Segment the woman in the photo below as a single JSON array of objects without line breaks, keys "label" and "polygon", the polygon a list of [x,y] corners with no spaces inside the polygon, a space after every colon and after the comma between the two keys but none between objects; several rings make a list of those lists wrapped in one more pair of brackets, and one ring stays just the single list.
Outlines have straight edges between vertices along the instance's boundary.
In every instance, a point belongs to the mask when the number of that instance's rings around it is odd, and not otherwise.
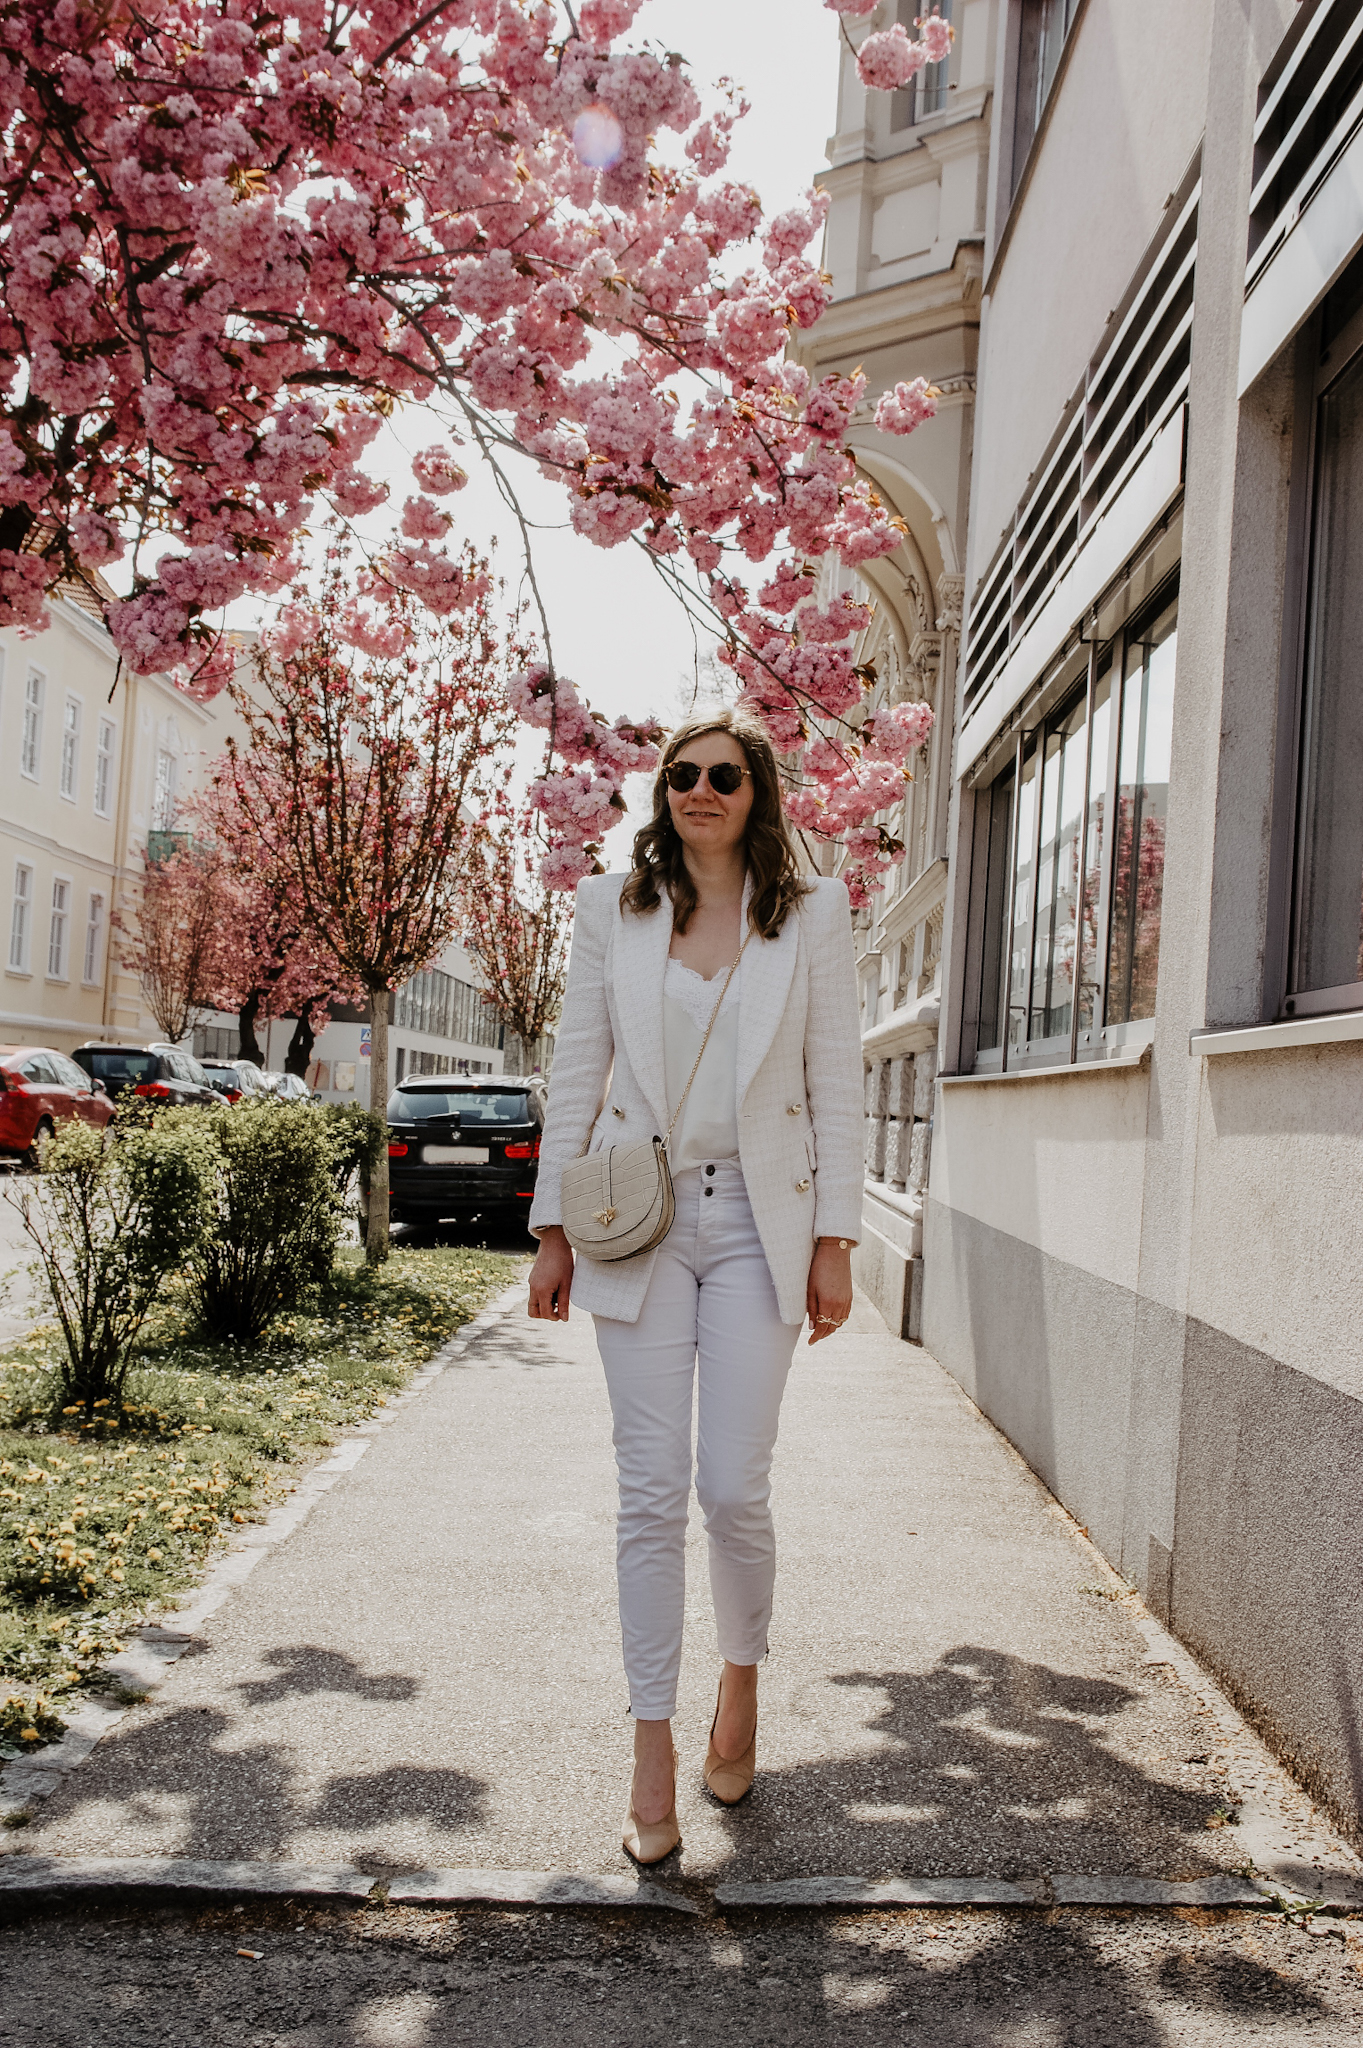
[{"label": "woman", "polygon": [[[580,883],[570,967],[530,1227],[541,1243],[530,1279],[530,1316],[568,1319],[570,1294],[593,1314],[612,1407],[619,1479],[618,1576],[625,1663],[635,1724],[634,1771],[623,1846],[640,1863],[654,1863],[678,1845],[672,1728],[682,1644],[685,1536],[690,1492],[693,1379],[699,1379],[696,1485],[707,1532],[722,1674],[704,1776],[717,1799],[733,1805],[751,1788],[755,1765],[758,1661],[765,1655],[776,1567],[768,1479],[783,1389],[805,1312],[814,1343],[844,1323],[853,1300],[850,1255],[860,1224],[862,1068],[849,902],[841,882],[800,877],[783,815],[777,764],[765,730],[751,713],[729,709],[676,730],[660,762],[653,819],[636,837],[629,876],[596,876]],[[574,1257],[560,1222],[562,1169],[584,1150],[645,1143],[681,1110],[668,1147],[676,1194],[675,1222],[654,1252],[612,1263]]]}]

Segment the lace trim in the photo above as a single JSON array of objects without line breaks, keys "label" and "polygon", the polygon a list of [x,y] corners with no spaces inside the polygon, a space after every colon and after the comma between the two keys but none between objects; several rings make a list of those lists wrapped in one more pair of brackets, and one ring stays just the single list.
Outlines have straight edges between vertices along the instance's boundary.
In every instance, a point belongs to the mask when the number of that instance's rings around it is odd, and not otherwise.
[{"label": "lace trim", "polygon": [[[724,970],[713,980],[708,980],[676,958],[669,958],[666,964],[664,990],[666,996],[678,1002],[698,1028],[703,1032],[714,1008],[716,996],[715,980],[722,981]],[[729,1011],[738,1003],[742,968],[731,982],[721,1005],[721,1016]]]}]

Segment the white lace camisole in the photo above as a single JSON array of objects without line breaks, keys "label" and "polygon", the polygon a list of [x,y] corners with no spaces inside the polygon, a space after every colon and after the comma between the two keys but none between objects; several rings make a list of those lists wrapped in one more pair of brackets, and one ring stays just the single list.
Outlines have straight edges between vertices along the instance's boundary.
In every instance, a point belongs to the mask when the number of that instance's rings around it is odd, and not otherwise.
[{"label": "white lace camisole", "polygon": [[[668,1155],[673,1173],[738,1156],[736,1094],[736,1063],[743,968],[741,964],[726,992],[700,1066],[672,1137]],[[690,1074],[728,967],[710,982],[676,959],[667,959],[664,984],[664,1052],[669,1114],[674,1110]]]}]

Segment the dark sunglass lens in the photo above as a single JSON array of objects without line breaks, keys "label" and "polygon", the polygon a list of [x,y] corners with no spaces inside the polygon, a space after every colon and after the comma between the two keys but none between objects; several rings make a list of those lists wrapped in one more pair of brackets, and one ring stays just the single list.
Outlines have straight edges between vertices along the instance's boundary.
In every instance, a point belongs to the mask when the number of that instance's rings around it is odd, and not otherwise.
[{"label": "dark sunglass lens", "polygon": [[700,771],[699,765],[690,761],[682,761],[669,764],[666,770],[666,779],[670,787],[680,794],[694,789],[699,779]]},{"label": "dark sunglass lens", "polygon": [[711,767],[708,772],[711,787],[719,793],[726,796],[734,794],[740,786],[743,772],[739,766],[731,762],[722,762]]}]

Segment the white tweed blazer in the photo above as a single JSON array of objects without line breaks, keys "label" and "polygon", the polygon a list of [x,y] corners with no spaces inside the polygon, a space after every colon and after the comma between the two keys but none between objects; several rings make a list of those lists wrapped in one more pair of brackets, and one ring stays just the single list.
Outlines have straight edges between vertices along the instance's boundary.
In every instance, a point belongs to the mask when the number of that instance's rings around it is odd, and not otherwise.
[{"label": "white tweed blazer", "polygon": [[[803,1320],[808,1273],[816,1236],[860,1237],[863,1073],[850,904],[841,881],[817,879],[774,941],[754,936],[743,958],[736,1079],[740,1164],[784,1321]],[[588,1146],[635,1145],[667,1130],[663,1008],[664,975],[673,930],[669,903],[646,916],[620,912],[621,875],[603,875],[579,883],[566,995],[556,1043],[530,1231],[561,1222],[560,1192],[563,1167]],[[573,1303],[594,1313],[632,1323],[640,1315],[656,1253],[610,1264],[578,1258],[573,1286]]]}]

